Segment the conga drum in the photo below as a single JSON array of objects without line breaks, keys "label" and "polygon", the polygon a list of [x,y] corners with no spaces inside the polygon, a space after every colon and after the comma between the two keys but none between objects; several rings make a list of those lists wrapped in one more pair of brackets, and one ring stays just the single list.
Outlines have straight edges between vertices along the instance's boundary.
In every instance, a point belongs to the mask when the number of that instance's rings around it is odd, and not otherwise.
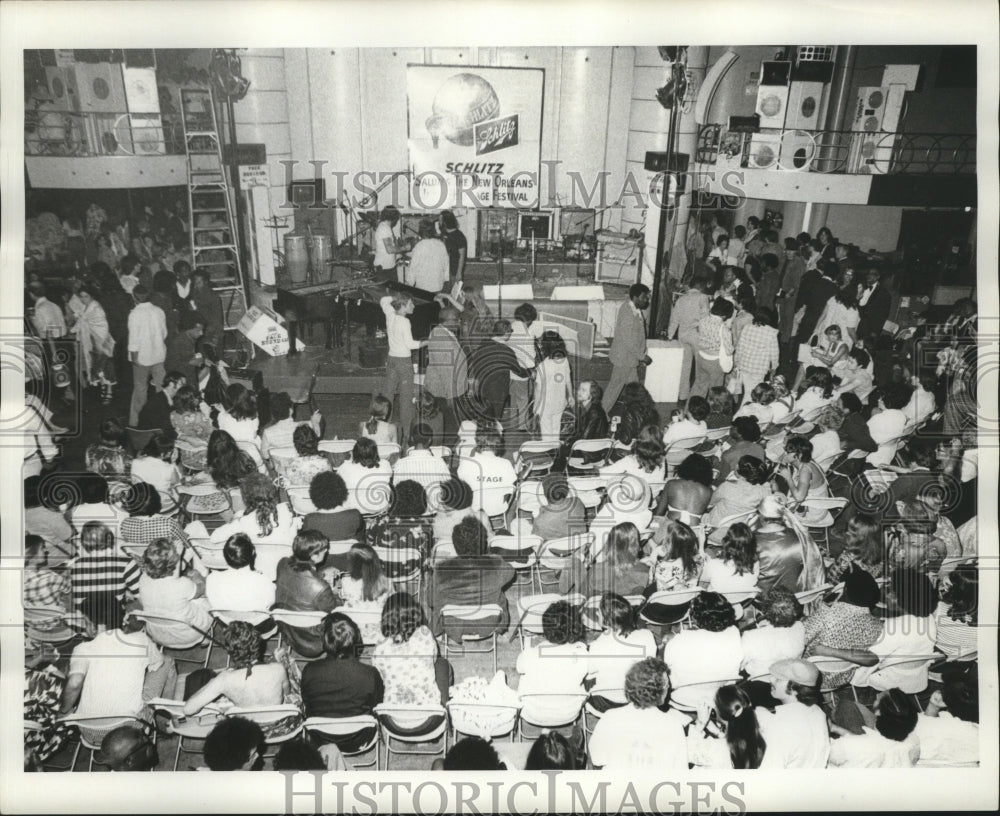
[{"label": "conga drum", "polygon": [[285,265],[286,271],[292,282],[300,284],[304,283],[308,280],[309,262],[309,256],[307,242],[307,236],[298,234],[288,234],[284,236],[285,258]]},{"label": "conga drum", "polygon": [[316,283],[324,283],[329,282],[331,274],[330,263],[332,259],[332,241],[329,235],[323,234],[313,234],[312,239],[311,255],[312,269],[312,280]]}]

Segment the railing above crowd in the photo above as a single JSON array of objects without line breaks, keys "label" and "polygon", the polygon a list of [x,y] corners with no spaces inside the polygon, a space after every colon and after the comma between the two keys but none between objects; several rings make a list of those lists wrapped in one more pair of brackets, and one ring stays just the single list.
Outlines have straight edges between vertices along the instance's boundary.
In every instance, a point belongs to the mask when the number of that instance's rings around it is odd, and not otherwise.
[{"label": "railing above crowd", "polygon": [[25,156],[77,157],[109,157],[181,155],[185,154],[184,133],[180,115],[153,113],[144,114],[128,113],[85,113],[45,110],[26,111],[25,134]]},{"label": "railing above crowd", "polygon": [[797,129],[762,129],[753,133],[732,131],[720,124],[706,124],[699,132],[695,161],[701,164],[713,165],[718,169],[767,169],[791,172],[864,175],[930,174],[975,175],[977,164],[975,134],[869,132],[847,131],[812,131]]}]

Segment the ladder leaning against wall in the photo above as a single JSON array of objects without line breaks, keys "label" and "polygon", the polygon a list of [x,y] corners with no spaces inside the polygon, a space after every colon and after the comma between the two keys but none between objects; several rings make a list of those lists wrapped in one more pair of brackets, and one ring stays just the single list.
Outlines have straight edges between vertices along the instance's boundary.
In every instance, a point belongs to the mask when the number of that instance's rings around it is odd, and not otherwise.
[{"label": "ladder leaning against wall", "polygon": [[181,105],[186,157],[190,246],[194,268],[208,271],[212,287],[222,301],[224,336],[222,356],[233,367],[242,368],[249,364],[253,356],[253,346],[238,330],[237,325],[247,309],[242,269],[237,242],[237,226],[224,163],[213,96],[209,88],[186,88],[181,90]]}]

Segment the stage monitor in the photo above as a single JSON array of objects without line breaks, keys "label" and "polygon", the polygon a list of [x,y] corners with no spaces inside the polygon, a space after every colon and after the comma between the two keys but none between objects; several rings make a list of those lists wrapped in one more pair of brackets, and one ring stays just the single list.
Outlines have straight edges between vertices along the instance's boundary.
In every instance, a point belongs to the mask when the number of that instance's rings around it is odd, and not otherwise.
[{"label": "stage monitor", "polygon": [[543,212],[532,211],[518,213],[518,239],[550,240],[552,236],[552,225],[553,221],[551,212]]},{"label": "stage monitor", "polygon": [[325,190],[325,179],[321,177],[314,179],[290,182],[287,191],[287,199],[294,208],[324,208]]}]

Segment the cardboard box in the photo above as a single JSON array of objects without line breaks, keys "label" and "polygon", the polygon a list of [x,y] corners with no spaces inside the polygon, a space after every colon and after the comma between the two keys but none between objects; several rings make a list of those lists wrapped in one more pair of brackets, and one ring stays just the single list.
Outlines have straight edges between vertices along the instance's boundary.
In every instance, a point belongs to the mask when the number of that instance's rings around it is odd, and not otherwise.
[{"label": "cardboard box", "polygon": [[242,334],[253,343],[271,356],[286,356],[289,349],[288,335],[287,331],[279,322],[275,313],[257,306],[251,306],[240,320],[237,327]]}]

